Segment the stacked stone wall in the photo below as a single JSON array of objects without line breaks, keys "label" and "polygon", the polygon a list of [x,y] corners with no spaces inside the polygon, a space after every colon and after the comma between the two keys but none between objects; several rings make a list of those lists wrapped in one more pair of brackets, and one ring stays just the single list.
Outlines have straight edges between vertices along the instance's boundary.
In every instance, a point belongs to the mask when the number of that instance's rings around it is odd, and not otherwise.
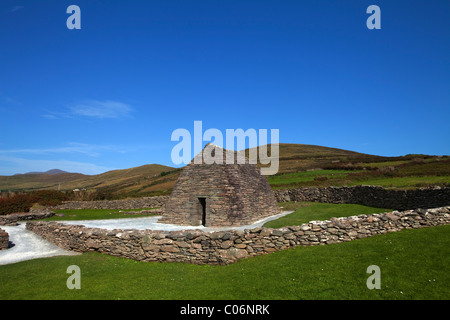
[{"label": "stacked stone wall", "polygon": [[[450,187],[442,188],[437,187],[433,188],[424,188],[407,190],[387,189],[377,186],[355,186],[351,187],[308,187],[293,189],[288,189],[274,190],[275,197],[278,202],[295,201],[306,201],[336,203],[352,203],[383,208],[390,208],[398,210],[403,210],[421,208],[431,208],[450,205]],[[163,207],[169,198],[169,196],[158,196],[154,197],[146,197],[133,199],[117,200],[83,201],[68,201],[50,209],[131,209],[142,208]]]},{"label": "stacked stone wall", "polygon": [[332,203],[347,203],[358,204],[381,208],[388,208],[398,210],[403,210],[421,208],[432,208],[450,205],[450,187],[444,188],[437,187],[433,188],[424,188],[407,190],[387,189],[377,186],[355,186],[351,187],[326,187],[322,188],[316,187],[308,187],[293,189],[275,190],[274,192],[278,202],[294,201],[299,202],[306,201]]},{"label": "stacked stone wall", "polygon": [[113,210],[120,209],[126,209],[149,208],[162,207],[165,203],[169,196],[156,196],[154,197],[147,197],[137,198],[118,200],[107,200],[85,201],[67,201],[57,206],[50,208],[55,210],[60,209],[72,210],[73,209],[109,209]]},{"label": "stacked stone wall", "polygon": [[9,242],[9,236],[7,232],[2,229],[0,229],[0,250],[4,250],[8,248]]},{"label": "stacked stone wall", "polygon": [[442,225],[450,223],[450,206],[431,209],[422,209],[390,212],[368,215],[363,215],[340,218],[334,218],[324,221],[312,221],[306,224],[275,229],[267,228],[260,228],[241,230],[234,230],[208,233],[196,230],[190,230],[166,232],[147,230],[109,230],[45,221],[35,221],[27,222],[26,228],[64,249],[80,252],[87,252],[91,251],[143,261],[178,262],[201,264],[228,264],[247,257],[265,254],[298,246],[324,245],[337,243],[405,229],[414,229]]},{"label": "stacked stone wall", "polygon": [[[288,189],[274,190],[275,197],[278,202],[295,201],[299,202],[304,201],[335,203],[351,203],[383,208],[389,208],[399,210],[403,210],[421,208],[432,208],[450,205],[450,187],[444,188],[437,187],[406,190],[388,189],[377,186],[354,186],[352,187],[308,187],[293,189]],[[50,209],[130,209],[143,208],[164,207],[170,196],[157,196],[155,197],[146,197],[133,199],[117,200],[85,201],[68,201]]]},{"label": "stacked stone wall", "polygon": [[13,226],[17,225],[18,221],[31,220],[36,220],[51,217],[55,214],[54,212],[46,209],[42,210],[32,210],[29,212],[17,213],[6,215],[0,215],[0,225]]}]

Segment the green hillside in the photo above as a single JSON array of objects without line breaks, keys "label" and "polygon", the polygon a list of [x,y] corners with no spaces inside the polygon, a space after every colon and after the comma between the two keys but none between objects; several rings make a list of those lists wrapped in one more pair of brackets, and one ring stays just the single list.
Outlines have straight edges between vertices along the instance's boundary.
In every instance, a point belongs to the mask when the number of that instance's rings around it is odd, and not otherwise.
[{"label": "green hillside", "polygon": [[[366,154],[340,149],[313,145],[297,144],[283,144],[279,145],[279,172],[273,176],[268,176],[268,181],[274,189],[310,186],[335,186],[365,184],[379,185],[387,187],[404,188],[422,187],[432,185],[444,186],[450,184],[450,157],[412,154],[398,157],[386,157]],[[86,200],[94,198],[106,199],[170,194],[181,170],[167,166],[155,164],[151,164],[122,170],[115,170],[96,175],[85,175],[77,173],[33,174],[26,174],[10,176],[0,176],[0,190],[7,191],[26,191],[48,189],[67,191],[71,193],[72,197]],[[247,156],[250,150],[246,150]]]}]

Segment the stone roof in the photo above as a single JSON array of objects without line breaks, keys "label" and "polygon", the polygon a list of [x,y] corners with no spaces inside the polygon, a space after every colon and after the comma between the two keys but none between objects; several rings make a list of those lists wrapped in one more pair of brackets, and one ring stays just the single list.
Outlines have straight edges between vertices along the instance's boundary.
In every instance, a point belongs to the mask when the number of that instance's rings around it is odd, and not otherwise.
[{"label": "stone roof", "polygon": [[245,155],[245,151],[238,151],[228,150],[216,145],[212,143],[208,143],[201,152],[198,153],[191,161],[191,163],[200,164],[214,164],[212,163],[221,164],[249,164],[250,160]]}]

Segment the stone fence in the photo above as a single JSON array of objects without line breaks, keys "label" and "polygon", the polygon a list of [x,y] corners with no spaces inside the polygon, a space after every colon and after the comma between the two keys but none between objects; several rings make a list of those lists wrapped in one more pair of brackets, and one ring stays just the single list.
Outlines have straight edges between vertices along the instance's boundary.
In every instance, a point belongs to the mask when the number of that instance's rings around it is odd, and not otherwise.
[{"label": "stone fence", "polygon": [[[450,205],[450,187],[444,188],[439,187],[404,190],[387,189],[377,186],[354,186],[350,187],[307,187],[295,189],[291,189],[273,190],[278,202],[295,201],[299,202],[304,201],[336,203],[348,203],[359,204],[382,208],[388,208],[398,210],[404,210],[420,208],[432,208]],[[148,197],[120,200],[76,201],[68,201],[50,209],[129,209],[144,208],[163,207],[170,196],[157,196],[153,197]]]},{"label": "stone fence", "polygon": [[113,210],[120,209],[126,209],[149,208],[159,207],[163,206],[168,199],[169,196],[155,196],[153,197],[147,197],[137,198],[118,200],[107,200],[85,201],[66,201],[59,205],[51,208],[55,210],[60,209],[64,209],[68,210],[75,209],[109,209]]},{"label": "stone fence", "polygon": [[338,218],[334,218],[324,221],[314,221],[298,226],[283,227],[278,229],[262,228],[213,232],[206,233],[198,230],[190,230],[166,232],[147,230],[110,230],[73,225],[47,221],[35,221],[27,222],[26,228],[64,249],[80,252],[96,251],[101,253],[143,261],[178,262],[201,264],[228,264],[247,257],[265,254],[298,246],[320,245],[337,243],[405,229],[418,228],[441,225],[450,223],[450,206],[432,209],[422,209]]},{"label": "stone fence", "polygon": [[307,187],[296,189],[274,190],[278,202],[294,201],[298,202],[305,201],[333,203],[347,203],[358,204],[381,208],[388,208],[398,210],[404,210],[420,208],[432,208],[450,205],[450,187],[444,188],[439,187],[404,190],[387,189],[377,186],[355,186],[351,187],[326,187],[322,188],[314,187]]},{"label": "stone fence", "polygon": [[42,219],[50,217],[54,215],[55,215],[55,213],[47,209],[43,209],[45,210],[30,210],[30,212],[17,213],[6,215],[0,215],[0,225],[13,226],[17,225],[18,221],[31,220]]},{"label": "stone fence", "polygon": [[7,232],[2,229],[0,229],[0,250],[3,250],[8,249],[9,243],[9,236]]}]

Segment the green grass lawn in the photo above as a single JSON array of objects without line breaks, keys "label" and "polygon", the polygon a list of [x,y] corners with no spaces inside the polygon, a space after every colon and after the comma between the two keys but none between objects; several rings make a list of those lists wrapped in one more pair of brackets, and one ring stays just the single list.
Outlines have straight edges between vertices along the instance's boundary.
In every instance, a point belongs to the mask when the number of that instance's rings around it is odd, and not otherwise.
[{"label": "green grass lawn", "polygon": [[[309,247],[299,247],[267,255],[250,258],[225,266],[194,265],[178,263],[146,263],[94,253],[87,253],[77,256],[65,256],[32,260],[0,267],[0,299],[206,299],[235,300],[269,299],[450,299],[450,275],[448,268],[450,261],[450,225],[436,227],[396,232],[338,244]],[[69,275],[65,271],[69,265],[78,265],[81,270],[81,290],[70,290],[65,286]],[[365,272],[370,265],[378,265],[381,271],[381,289],[368,290],[365,283],[370,275]]]},{"label": "green grass lawn", "polygon": [[[407,230],[331,245],[308,247],[299,247],[262,256],[249,258],[227,266],[196,265],[179,263],[147,263],[95,253],[86,253],[76,256],[64,256],[31,260],[9,265],[0,266],[0,299],[161,299],[182,300],[215,299],[224,300],[333,299],[450,299],[450,275],[448,271],[450,260],[450,225],[414,230]],[[271,227],[302,224],[314,220],[322,220],[336,217],[389,211],[391,210],[349,204],[303,203],[288,202],[279,204],[286,210],[295,210],[292,214],[266,224]],[[107,218],[112,210],[97,210],[62,210],[69,219]],[[78,265],[81,270],[81,290],[69,290],[65,284],[70,275],[65,272],[70,265]],[[378,265],[381,271],[381,290],[369,290],[366,286],[367,279],[370,275],[365,272],[370,265]]]},{"label": "green grass lawn", "polygon": [[269,184],[274,185],[285,185],[298,183],[305,182],[312,182],[315,178],[320,177],[326,177],[329,179],[334,179],[346,177],[350,172],[359,172],[361,171],[338,170],[314,170],[312,171],[308,171],[289,173],[277,175],[267,176]]},{"label": "green grass lawn", "polygon": [[[381,174],[377,171],[365,170],[320,170],[296,172],[270,176],[266,177],[273,190],[279,189],[283,189],[307,187],[348,186],[363,185],[375,185],[387,188],[408,189],[434,185],[445,186],[450,184],[450,176],[447,162],[440,163],[436,161],[432,163],[428,162],[419,166],[413,166],[399,167],[392,173],[387,172]],[[373,163],[373,166],[381,167],[387,164],[398,164],[402,161],[397,162]],[[426,168],[426,171],[421,172],[419,168]],[[436,168],[435,173],[432,168]]]},{"label": "green grass lawn", "polygon": [[372,214],[392,211],[392,209],[370,207],[356,204],[334,204],[326,203],[304,202],[286,202],[284,203],[279,203],[283,210],[288,211],[294,210],[294,212],[288,215],[272,221],[267,222],[263,227],[274,228],[279,228],[285,226],[299,225],[314,220],[328,220],[332,217],[338,218],[339,217],[344,217],[363,214]]},{"label": "green grass lawn", "polygon": [[374,185],[381,186],[387,188],[409,189],[414,188],[421,187],[425,187],[431,185],[448,185],[450,182],[450,176],[445,175],[443,176],[416,176],[394,177],[390,177],[370,178],[366,180],[362,181],[357,181],[351,182],[347,184],[348,186],[361,185],[361,184],[368,185]]},{"label": "green grass lawn", "polygon": [[411,162],[411,160],[399,160],[395,161],[388,161],[369,163],[364,163],[363,166],[365,167],[378,168],[390,166],[396,166],[407,163]]},{"label": "green grass lawn", "polygon": [[67,210],[63,209],[59,210],[54,210],[55,213],[60,214],[64,214],[64,216],[53,216],[48,218],[42,220],[53,221],[78,220],[84,220],[107,219],[129,218],[138,217],[149,216],[149,214],[125,214],[118,211],[135,211],[157,209],[155,208],[141,208],[139,209],[124,209],[120,210],[106,209],[79,209]]}]

